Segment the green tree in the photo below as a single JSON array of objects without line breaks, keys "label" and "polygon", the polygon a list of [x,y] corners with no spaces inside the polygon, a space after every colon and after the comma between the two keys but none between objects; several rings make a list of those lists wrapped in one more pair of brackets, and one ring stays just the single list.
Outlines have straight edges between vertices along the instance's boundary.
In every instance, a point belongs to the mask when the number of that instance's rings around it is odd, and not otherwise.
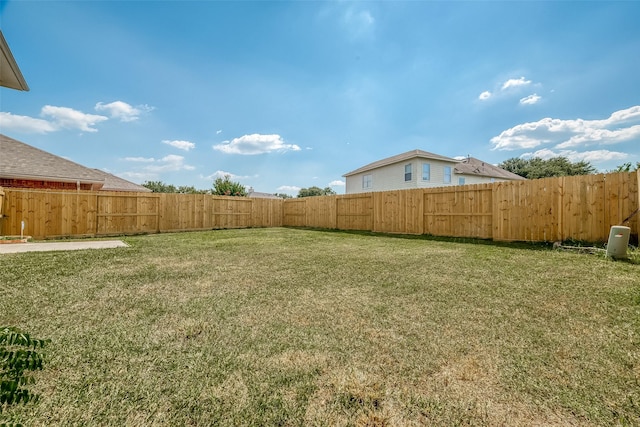
[{"label": "green tree", "polygon": [[212,194],[220,195],[233,196],[246,197],[247,193],[246,188],[238,182],[231,181],[230,175],[225,175],[223,179],[219,177],[214,180]]},{"label": "green tree", "polygon": [[207,190],[201,190],[197,189],[193,186],[179,186],[177,189],[177,193],[184,194],[206,194],[210,192]]},{"label": "green tree", "polygon": [[290,195],[285,193],[275,193],[274,195],[283,199],[287,199],[292,198],[294,197]]},{"label": "green tree", "polygon": [[613,170],[610,172],[632,172],[637,170],[640,169],[640,162],[637,162],[634,167],[631,162],[628,162],[618,166]]},{"label": "green tree", "polygon": [[205,190],[199,190],[192,186],[181,186],[177,187],[171,184],[166,184],[161,181],[146,181],[141,185],[151,190],[155,193],[169,193],[192,194],[205,194],[209,191]]},{"label": "green tree", "polygon": [[329,195],[334,195],[337,193],[329,187],[322,189],[316,186],[312,186],[312,187],[300,189],[297,198],[306,197],[318,196]]},{"label": "green tree", "polygon": [[159,181],[146,181],[141,185],[151,190],[152,192],[157,193],[176,193],[177,189],[174,185],[168,184],[163,183],[165,182]]},{"label": "green tree", "polygon": [[596,168],[590,163],[585,161],[572,162],[565,157],[560,156],[547,159],[536,157],[530,159],[514,158],[508,159],[498,165],[499,167],[528,179],[563,176],[587,175],[597,172]]}]

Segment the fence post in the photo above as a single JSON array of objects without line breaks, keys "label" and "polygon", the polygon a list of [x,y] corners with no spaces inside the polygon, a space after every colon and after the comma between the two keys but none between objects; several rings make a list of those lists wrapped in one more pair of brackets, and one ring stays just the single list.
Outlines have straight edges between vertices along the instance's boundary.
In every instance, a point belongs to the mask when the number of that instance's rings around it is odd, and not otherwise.
[{"label": "fence post", "polygon": [[3,217],[4,209],[4,196],[5,194],[2,187],[0,187],[0,236],[4,235],[3,234],[3,228],[4,220],[3,222],[4,216]]},{"label": "fence post", "polygon": [[557,236],[561,242],[564,242],[566,234],[565,233],[564,210],[565,181],[565,177],[559,177],[558,180],[559,189],[558,206],[558,232],[559,236]]},{"label": "fence post", "polygon": [[640,167],[636,170],[637,184],[637,196],[636,194],[639,213],[636,216],[636,234],[639,238],[640,241]]},{"label": "fence post", "polygon": [[492,227],[491,228],[491,240],[495,241],[498,229],[498,213],[497,188],[500,183],[498,182],[492,182],[491,185],[491,210],[492,214],[491,223]]}]

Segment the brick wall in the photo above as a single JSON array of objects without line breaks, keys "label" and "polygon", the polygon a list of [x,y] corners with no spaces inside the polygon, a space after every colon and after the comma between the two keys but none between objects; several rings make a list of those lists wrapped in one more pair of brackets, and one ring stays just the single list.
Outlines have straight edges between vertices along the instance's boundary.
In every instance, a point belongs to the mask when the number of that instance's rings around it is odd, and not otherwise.
[{"label": "brick wall", "polygon": [[[76,183],[68,182],[42,181],[30,180],[0,178],[0,187],[11,188],[47,189],[64,190],[76,190],[77,187]],[[92,190],[92,184],[80,184],[80,190]]]}]

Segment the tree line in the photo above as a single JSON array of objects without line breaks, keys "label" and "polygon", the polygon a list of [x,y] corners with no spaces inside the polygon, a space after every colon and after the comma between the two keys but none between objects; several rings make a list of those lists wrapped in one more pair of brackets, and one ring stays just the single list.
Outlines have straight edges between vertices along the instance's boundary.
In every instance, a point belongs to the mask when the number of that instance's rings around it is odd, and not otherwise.
[{"label": "tree line", "polygon": [[[146,181],[141,185],[155,193],[203,194],[208,194],[225,196],[248,197],[248,192],[245,186],[238,182],[232,181],[230,176],[227,175],[223,177],[219,177],[214,180],[212,188],[207,190],[197,189],[193,186],[175,186],[171,184],[167,184],[161,181]],[[329,187],[321,188],[315,186],[307,188],[303,188],[299,190],[297,197],[305,197],[327,195],[334,195],[337,193]],[[276,193],[275,196],[282,198],[293,198],[287,194]]]}]

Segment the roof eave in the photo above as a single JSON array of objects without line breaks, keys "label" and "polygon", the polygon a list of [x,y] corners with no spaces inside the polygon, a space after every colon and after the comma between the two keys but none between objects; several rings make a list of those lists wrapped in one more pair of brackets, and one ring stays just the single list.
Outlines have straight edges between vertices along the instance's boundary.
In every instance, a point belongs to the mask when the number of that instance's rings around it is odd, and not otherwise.
[{"label": "roof eave", "polygon": [[104,180],[100,180],[81,178],[68,178],[48,176],[35,175],[21,174],[14,174],[0,173],[0,178],[10,179],[14,179],[42,181],[51,181],[56,182],[75,183],[79,182],[82,184],[104,184]]},{"label": "roof eave", "polygon": [[371,163],[341,176],[345,178],[351,176],[397,163],[416,158],[421,158],[442,161],[450,162],[455,164],[460,162],[460,160],[449,158],[420,150],[414,150],[394,156]]},{"label": "roof eave", "polygon": [[1,31],[0,32],[0,86],[8,87],[9,88],[24,91],[29,91],[29,88],[23,76]]}]

